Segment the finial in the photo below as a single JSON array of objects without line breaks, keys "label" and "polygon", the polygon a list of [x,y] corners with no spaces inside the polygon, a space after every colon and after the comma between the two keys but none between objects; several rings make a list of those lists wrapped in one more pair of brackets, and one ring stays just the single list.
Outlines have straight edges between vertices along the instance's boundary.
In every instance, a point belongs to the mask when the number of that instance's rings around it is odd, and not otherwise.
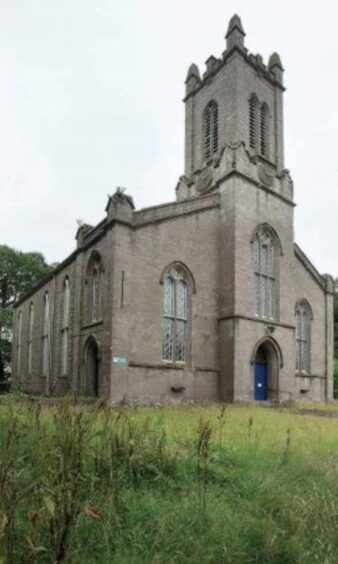
[{"label": "finial", "polygon": [[213,70],[217,62],[217,58],[215,56],[211,55],[206,61],[206,72],[209,73]]},{"label": "finial", "polygon": [[113,219],[117,217],[127,217],[130,219],[135,208],[134,203],[132,197],[125,193],[126,188],[118,186],[115,191],[112,195],[108,194],[108,201],[105,210],[107,213],[108,219]]},{"label": "finial", "polygon": [[276,52],[275,52],[270,56],[268,64],[268,69],[271,70],[275,67],[279,67],[281,71],[285,70],[283,68],[279,54]]},{"label": "finial", "polygon": [[277,81],[281,84],[283,84],[283,71],[284,71],[279,54],[275,52],[270,56],[268,64],[268,70],[273,73]]},{"label": "finial", "polygon": [[93,228],[94,227],[90,225],[85,223],[82,219],[76,219],[76,220],[78,227],[75,238],[77,242],[77,247],[81,247],[86,237]]},{"label": "finial", "polygon": [[232,16],[229,23],[227,32],[226,37],[235,29],[237,28],[244,36],[245,34],[240,17],[236,14]]},{"label": "finial", "polygon": [[227,44],[227,49],[230,49],[235,46],[242,48],[244,47],[244,41],[245,33],[240,18],[236,13],[231,19],[229,23],[227,32],[226,36]]},{"label": "finial", "polygon": [[186,95],[188,95],[194,92],[195,88],[199,85],[201,81],[200,74],[198,66],[194,63],[192,64],[191,64],[188,70],[187,77],[185,81],[186,87]]},{"label": "finial", "polygon": [[188,81],[191,77],[195,77],[196,79],[200,80],[200,74],[198,66],[194,63],[192,63],[189,68],[188,71],[186,81]]}]

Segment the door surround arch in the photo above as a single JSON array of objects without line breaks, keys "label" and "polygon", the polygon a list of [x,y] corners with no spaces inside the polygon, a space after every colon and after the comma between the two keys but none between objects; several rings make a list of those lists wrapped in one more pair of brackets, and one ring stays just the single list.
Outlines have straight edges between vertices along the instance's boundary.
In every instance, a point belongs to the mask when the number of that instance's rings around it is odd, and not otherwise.
[{"label": "door surround arch", "polygon": [[253,350],[251,358],[253,387],[253,398],[259,401],[272,400],[279,400],[279,376],[280,370],[283,366],[283,357],[282,352],[277,342],[272,337],[262,337],[256,344]]},{"label": "door surround arch", "polygon": [[84,383],[84,390],[86,395],[92,395],[99,398],[100,390],[100,376],[101,358],[100,349],[101,351],[100,343],[94,335],[90,335],[87,339],[84,346],[84,376],[85,374]]}]

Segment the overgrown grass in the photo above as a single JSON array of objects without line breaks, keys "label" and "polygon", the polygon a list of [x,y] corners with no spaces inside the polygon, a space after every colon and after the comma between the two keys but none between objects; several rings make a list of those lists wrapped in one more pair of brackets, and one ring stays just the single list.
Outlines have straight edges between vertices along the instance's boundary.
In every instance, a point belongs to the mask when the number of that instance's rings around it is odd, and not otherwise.
[{"label": "overgrown grass", "polygon": [[281,563],[338,563],[338,419],[304,415],[284,410],[236,406],[141,408],[112,409],[104,404],[76,408],[64,399],[55,408],[43,409],[39,403],[9,396],[0,398],[0,523],[1,531],[0,558],[5,562],[140,563],[144,562]]}]

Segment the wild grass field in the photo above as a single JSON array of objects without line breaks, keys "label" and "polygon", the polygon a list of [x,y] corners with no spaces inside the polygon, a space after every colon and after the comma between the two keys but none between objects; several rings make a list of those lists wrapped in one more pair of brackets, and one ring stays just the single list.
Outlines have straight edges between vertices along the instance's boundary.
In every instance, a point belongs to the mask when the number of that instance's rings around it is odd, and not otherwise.
[{"label": "wild grass field", "polygon": [[320,417],[296,407],[291,410],[248,406],[173,407],[153,408],[111,408],[103,403],[85,407],[75,406],[65,399],[53,408],[41,407],[41,403],[16,396],[1,396],[0,401],[0,562],[17,563],[186,563],[338,563],[338,431],[337,404],[331,407],[331,417]]}]

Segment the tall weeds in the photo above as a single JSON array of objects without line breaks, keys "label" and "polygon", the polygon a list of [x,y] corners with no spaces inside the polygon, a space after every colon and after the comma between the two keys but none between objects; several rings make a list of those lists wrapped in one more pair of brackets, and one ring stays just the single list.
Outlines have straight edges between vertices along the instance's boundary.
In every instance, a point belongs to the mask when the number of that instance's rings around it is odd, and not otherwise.
[{"label": "tall weeds", "polygon": [[[338,442],[334,420],[305,423],[305,419],[288,414],[287,426],[284,414],[263,409],[225,407],[143,410],[126,407],[114,409],[102,402],[87,408],[64,399],[48,410],[39,402],[8,398],[0,401],[0,562],[36,564],[54,563],[141,562],[217,562],[338,562],[338,524],[335,518],[338,501],[336,474]],[[252,434],[256,428],[260,430],[259,441],[252,442]],[[227,426],[226,445],[224,439],[225,420]]]},{"label": "tall weeds", "polygon": [[13,554],[15,538],[15,525],[18,496],[16,477],[17,470],[16,466],[18,454],[18,443],[19,439],[18,420],[11,411],[9,418],[8,429],[7,427],[0,463],[0,548],[0,554],[6,563],[11,564],[15,561]]},{"label": "tall weeds", "polygon": [[197,432],[198,436],[197,445],[197,479],[199,487],[199,494],[203,510],[204,512],[206,508],[206,495],[207,489],[208,469],[210,458],[210,440],[212,432],[212,429],[209,422],[207,421],[200,420],[199,426]]}]

